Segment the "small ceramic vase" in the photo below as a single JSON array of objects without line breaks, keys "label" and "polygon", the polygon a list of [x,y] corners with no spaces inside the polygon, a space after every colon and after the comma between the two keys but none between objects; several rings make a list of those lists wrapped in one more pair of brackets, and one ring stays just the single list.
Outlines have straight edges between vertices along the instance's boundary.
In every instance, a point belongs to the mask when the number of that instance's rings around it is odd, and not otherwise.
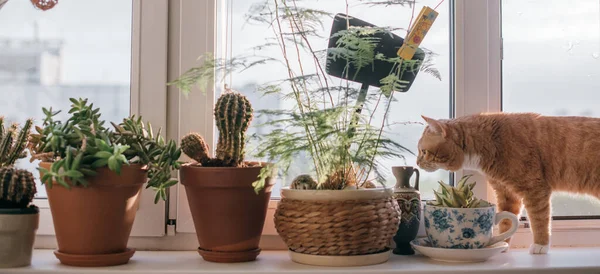
[{"label": "small ceramic vase", "polygon": [[[415,253],[411,246],[410,242],[415,239],[419,230],[421,214],[420,196],[419,189],[419,170],[410,166],[392,166],[392,172],[395,177],[397,182],[394,189],[394,198],[396,199],[401,210],[401,221],[397,232],[393,239],[396,243],[396,247],[393,251],[394,254],[405,255],[411,255]],[[410,184],[410,179],[415,172],[416,174],[414,188]]]}]

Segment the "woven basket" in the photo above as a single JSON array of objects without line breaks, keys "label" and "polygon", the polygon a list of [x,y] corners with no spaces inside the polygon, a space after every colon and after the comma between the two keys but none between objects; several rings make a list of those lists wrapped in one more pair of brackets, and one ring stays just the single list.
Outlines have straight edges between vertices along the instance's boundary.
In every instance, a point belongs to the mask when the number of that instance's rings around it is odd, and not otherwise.
[{"label": "woven basket", "polygon": [[300,253],[316,255],[363,255],[381,252],[389,248],[391,241],[397,230],[400,220],[400,210],[396,200],[391,197],[391,190],[378,189],[368,190],[296,190],[284,189],[274,217],[276,229],[291,251]]}]

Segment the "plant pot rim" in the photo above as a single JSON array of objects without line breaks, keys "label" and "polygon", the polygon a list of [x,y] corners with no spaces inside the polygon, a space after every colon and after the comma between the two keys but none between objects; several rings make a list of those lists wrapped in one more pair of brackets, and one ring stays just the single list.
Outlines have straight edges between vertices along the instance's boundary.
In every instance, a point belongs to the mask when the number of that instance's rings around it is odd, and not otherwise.
[{"label": "plant pot rim", "polygon": [[483,209],[496,208],[496,205],[494,204],[489,204],[491,205],[486,207],[468,208],[457,208],[447,207],[441,206],[429,205],[426,203],[425,202],[425,207],[440,208],[456,210],[465,211],[473,211],[479,209],[479,210]]},{"label": "plant pot rim", "polygon": [[[147,165],[146,165],[139,163],[131,163],[128,165],[126,164],[121,167],[124,168],[130,168],[141,169],[145,171],[147,171]],[[38,164],[41,166],[51,166],[54,162],[43,161]],[[104,169],[111,170],[106,166],[104,167],[102,167],[94,169],[95,171],[99,171]]]},{"label": "plant pot rim", "polygon": [[[91,183],[86,187],[82,185],[74,185],[67,179],[66,179],[69,183],[72,188],[79,188],[102,187],[108,187],[112,188],[117,187],[137,187],[145,184],[148,180],[141,180],[138,182],[133,181],[111,180],[99,180]],[[140,171],[145,174],[148,172],[147,165],[135,163],[128,165],[123,165],[121,169],[121,175],[117,175],[116,172],[111,170],[107,167],[103,167],[95,169],[98,174],[94,176],[86,176],[86,180],[87,179],[97,178],[99,173],[111,173],[115,175],[107,175],[110,176],[115,176],[119,177],[123,175],[123,172],[135,172]],[[42,162],[38,164],[44,168],[49,169],[52,162]],[[47,188],[45,189],[50,189],[55,186],[64,187],[56,182],[54,182],[52,187],[50,187],[46,184],[43,185]]]},{"label": "plant pot rim", "polygon": [[259,165],[250,166],[238,167],[207,167],[201,166],[196,162],[190,162],[186,163],[181,166],[181,169],[193,169],[211,171],[233,170],[234,169],[261,169],[267,166],[274,166],[274,164],[272,163],[264,162],[246,161],[246,163],[254,163]]},{"label": "plant pot rim", "polygon": [[392,197],[393,193],[393,188],[374,188],[350,190],[299,190],[297,189],[281,188],[281,197],[284,198],[312,201],[333,201],[356,200],[368,200]]},{"label": "plant pot rim", "polygon": [[39,213],[39,209],[36,205],[31,205],[25,208],[0,208],[0,215],[34,215]]}]

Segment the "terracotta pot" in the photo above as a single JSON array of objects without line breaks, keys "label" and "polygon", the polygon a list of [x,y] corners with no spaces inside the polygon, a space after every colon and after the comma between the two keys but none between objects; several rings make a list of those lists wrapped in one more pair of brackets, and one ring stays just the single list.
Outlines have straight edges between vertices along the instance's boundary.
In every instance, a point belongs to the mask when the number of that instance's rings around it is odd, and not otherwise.
[{"label": "terracotta pot", "polygon": [[[147,178],[146,171],[142,165],[133,164],[129,166],[123,166],[120,176],[106,168],[97,169],[97,176],[86,178],[89,183],[88,187],[73,187],[69,190],[54,182],[52,188],[46,187],[50,207],[57,239],[58,249],[55,254],[62,264],[81,266],[102,266],[126,264],[135,251],[126,247],[138,207],[141,189]],[[50,169],[50,163],[40,163],[43,168]]]},{"label": "terracotta pot", "polygon": [[201,167],[190,165],[184,165],[180,170],[180,179],[185,188],[199,243],[199,252],[204,260],[216,262],[241,262],[255,260],[260,252],[259,245],[260,240],[273,184],[272,178],[268,178],[265,188],[256,195],[251,184],[259,177],[262,166],[237,168],[229,167]]},{"label": "terracotta pot", "polygon": [[35,236],[39,223],[39,209],[36,207],[27,207],[29,208],[5,209],[0,209],[0,268],[7,268],[27,266],[31,264],[32,253]]}]

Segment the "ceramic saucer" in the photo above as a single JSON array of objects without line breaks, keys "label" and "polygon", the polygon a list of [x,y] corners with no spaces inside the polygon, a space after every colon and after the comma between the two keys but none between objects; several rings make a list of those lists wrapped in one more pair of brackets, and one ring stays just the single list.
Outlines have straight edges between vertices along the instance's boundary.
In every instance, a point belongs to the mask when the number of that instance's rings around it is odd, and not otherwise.
[{"label": "ceramic saucer", "polygon": [[500,242],[484,248],[474,249],[453,249],[432,247],[427,238],[424,238],[412,240],[410,244],[415,250],[428,257],[434,260],[458,263],[467,263],[482,262],[488,260],[489,258],[502,252],[508,248],[509,244],[505,242]]},{"label": "ceramic saucer", "polygon": [[386,262],[389,259],[391,252],[390,248],[378,253],[365,255],[343,256],[332,256],[314,255],[298,253],[290,250],[289,253],[291,260],[297,263],[318,266],[346,267],[355,266],[363,266],[379,264]]}]

